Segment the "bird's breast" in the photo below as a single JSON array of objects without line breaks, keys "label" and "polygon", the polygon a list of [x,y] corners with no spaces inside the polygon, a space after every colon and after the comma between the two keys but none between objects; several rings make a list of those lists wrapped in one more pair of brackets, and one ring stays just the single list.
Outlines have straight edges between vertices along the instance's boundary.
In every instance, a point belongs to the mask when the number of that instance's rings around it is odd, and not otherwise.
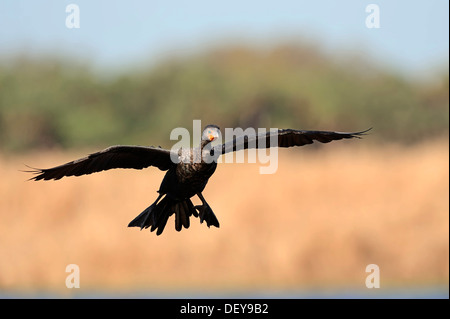
[{"label": "bird's breast", "polygon": [[182,183],[198,181],[207,181],[214,172],[216,168],[217,164],[215,162],[209,163],[199,162],[201,163],[179,163],[177,167],[177,175]]}]

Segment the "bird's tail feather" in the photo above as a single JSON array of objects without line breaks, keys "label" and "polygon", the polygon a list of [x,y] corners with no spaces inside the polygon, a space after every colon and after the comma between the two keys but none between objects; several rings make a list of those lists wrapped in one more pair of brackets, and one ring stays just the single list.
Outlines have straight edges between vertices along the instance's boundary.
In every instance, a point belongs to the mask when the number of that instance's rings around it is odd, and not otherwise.
[{"label": "bird's tail feather", "polygon": [[156,201],[129,223],[128,227],[134,227],[147,228],[151,226],[150,230],[153,231],[157,230],[156,234],[160,235],[163,231],[167,223],[169,217],[173,214],[175,214],[175,228],[177,231],[181,231],[182,227],[189,228],[190,224],[189,219],[191,215],[198,218],[198,214],[193,204],[190,199],[188,199],[181,201],[177,201],[166,195],[161,201]]}]

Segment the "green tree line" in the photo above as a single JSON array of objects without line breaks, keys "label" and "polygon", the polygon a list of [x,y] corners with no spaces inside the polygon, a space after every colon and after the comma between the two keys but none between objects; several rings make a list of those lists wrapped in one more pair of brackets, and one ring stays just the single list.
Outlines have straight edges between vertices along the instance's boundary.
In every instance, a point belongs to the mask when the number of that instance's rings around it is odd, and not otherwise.
[{"label": "green tree line", "polygon": [[175,127],[192,128],[192,120],[201,119],[203,125],[214,123],[222,127],[267,127],[353,131],[374,127],[371,140],[380,143],[391,141],[409,144],[448,134],[449,118],[448,70],[446,65],[432,82],[409,78],[358,58],[335,59],[312,47],[287,45],[264,50],[244,47],[223,48],[180,58],[168,58],[155,65],[107,77],[101,76],[88,64],[75,63],[68,58],[31,58],[24,55],[14,58],[0,60],[0,151],[11,152],[56,147],[66,148],[131,144],[170,146],[169,133]]}]

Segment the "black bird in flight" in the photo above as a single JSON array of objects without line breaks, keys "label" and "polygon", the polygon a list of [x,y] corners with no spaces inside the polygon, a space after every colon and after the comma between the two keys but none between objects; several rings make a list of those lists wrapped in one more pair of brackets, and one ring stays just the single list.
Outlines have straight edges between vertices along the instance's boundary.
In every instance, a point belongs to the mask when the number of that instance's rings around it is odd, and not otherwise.
[{"label": "black bird in flight", "polygon": [[[163,171],[167,171],[158,191],[159,195],[156,201],[129,223],[128,227],[151,228],[158,236],[162,233],[169,217],[175,213],[175,230],[180,231],[182,227],[189,228],[190,224],[190,216],[200,217],[200,224],[205,220],[208,227],[212,226],[219,227],[219,223],[214,213],[202,195],[204,189],[209,179],[215,171],[217,164],[216,160],[220,155],[238,150],[254,148],[286,147],[301,146],[315,142],[327,143],[336,140],[358,138],[369,130],[351,133],[324,131],[313,131],[285,129],[250,136],[246,135],[236,137],[231,141],[213,147],[210,143],[220,137],[220,128],[215,125],[207,125],[203,131],[199,147],[188,149],[181,148],[176,152],[159,147],[135,146],[112,146],[100,151],[62,165],[47,169],[34,169],[26,172],[37,174],[30,180],[58,180],[65,176],[79,176],[116,168],[126,168],[141,169],[151,166],[156,167]],[[190,198],[196,195],[200,198],[202,205],[194,206]],[[276,145],[270,144],[271,139],[276,142]]]}]

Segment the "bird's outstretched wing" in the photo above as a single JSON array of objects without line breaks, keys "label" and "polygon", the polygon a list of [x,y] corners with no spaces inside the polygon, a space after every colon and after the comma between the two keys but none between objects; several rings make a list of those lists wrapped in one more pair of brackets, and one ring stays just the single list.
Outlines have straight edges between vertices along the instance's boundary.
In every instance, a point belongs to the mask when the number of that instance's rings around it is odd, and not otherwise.
[{"label": "bird's outstretched wing", "polygon": [[123,168],[142,169],[153,165],[161,170],[167,170],[174,164],[171,160],[171,151],[156,147],[134,146],[119,146],[112,146],[103,150],[89,155],[83,158],[72,161],[62,165],[47,169],[34,169],[26,172],[37,174],[30,180],[58,180],[65,176],[78,176],[118,168]]},{"label": "bird's outstretched wing", "polygon": [[225,143],[214,147],[214,154],[223,154],[244,149],[257,148],[281,147],[285,148],[297,146],[302,146],[307,144],[311,144],[315,141],[323,143],[328,143],[334,140],[348,139],[355,138],[359,138],[371,129],[371,128],[364,131],[350,133],[350,132],[317,131],[285,129],[281,129],[277,131],[271,131],[262,134],[249,136],[243,135],[235,138],[231,141]]}]

